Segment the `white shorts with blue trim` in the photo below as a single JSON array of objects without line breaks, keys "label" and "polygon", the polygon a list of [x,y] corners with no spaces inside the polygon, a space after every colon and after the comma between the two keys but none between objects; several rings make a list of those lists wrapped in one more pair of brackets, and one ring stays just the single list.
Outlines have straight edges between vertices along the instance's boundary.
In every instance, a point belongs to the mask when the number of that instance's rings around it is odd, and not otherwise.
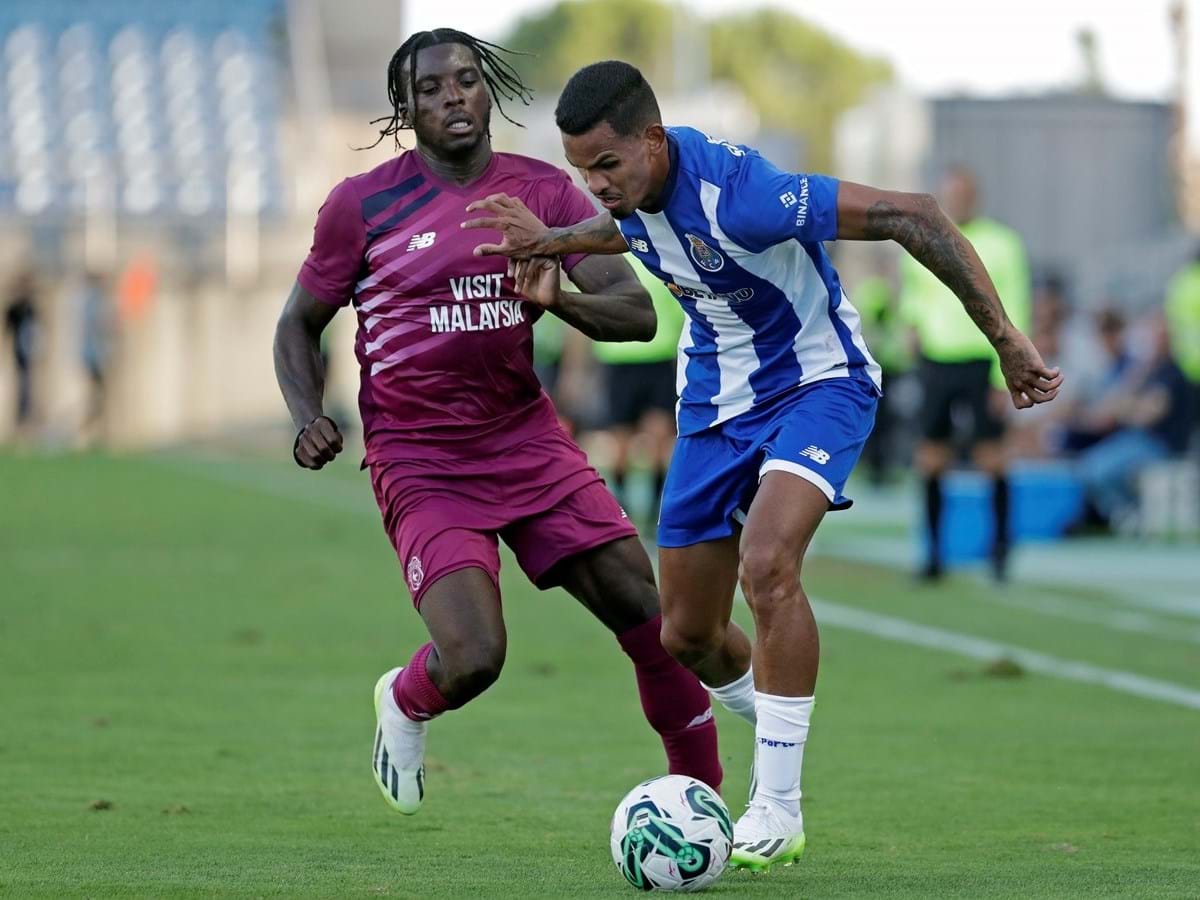
[{"label": "white shorts with blue trim", "polygon": [[853,503],[842,492],[874,424],[878,395],[874,385],[859,377],[830,378],[796,388],[719,425],[678,439],[665,485],[656,540],[661,547],[681,547],[731,536],[744,521],[762,478],[769,471],[784,471],[809,481],[824,493],[832,510],[846,509]]}]

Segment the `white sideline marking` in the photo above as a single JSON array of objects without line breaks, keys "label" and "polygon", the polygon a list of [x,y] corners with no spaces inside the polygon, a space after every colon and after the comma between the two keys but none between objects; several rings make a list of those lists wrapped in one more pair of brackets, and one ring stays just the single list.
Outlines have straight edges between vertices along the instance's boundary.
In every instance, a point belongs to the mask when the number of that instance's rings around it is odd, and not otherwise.
[{"label": "white sideline marking", "polygon": [[[1123,671],[1056,657],[1019,647],[925,625],[828,601],[812,599],[819,623],[842,627],[884,639],[987,661],[1006,657],[1028,670],[1040,674],[1078,682],[1200,711],[1200,690]],[[366,491],[346,491],[346,485],[330,482],[328,490],[315,493],[312,482],[296,479],[297,473],[277,471],[247,473],[231,465],[195,458],[176,458],[161,458],[166,466],[182,473],[211,479],[241,488],[324,507],[377,516]],[[744,604],[740,589],[735,593]]]},{"label": "white sideline marking", "polygon": [[916,623],[831,602],[813,600],[812,604],[819,623],[839,626],[885,639],[987,661],[1005,657],[1032,672],[1087,684],[1105,687],[1114,691],[1200,710],[1200,691],[1173,683],[1150,678],[1129,672],[1056,657],[1019,647]]}]

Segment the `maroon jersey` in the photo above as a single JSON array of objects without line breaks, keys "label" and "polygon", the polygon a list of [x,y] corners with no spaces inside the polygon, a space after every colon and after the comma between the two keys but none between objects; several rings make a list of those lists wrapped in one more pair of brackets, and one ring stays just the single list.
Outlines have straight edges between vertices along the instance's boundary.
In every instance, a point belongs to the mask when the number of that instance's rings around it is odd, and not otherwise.
[{"label": "maroon jersey", "polygon": [[[465,211],[470,201],[502,192],[521,199],[547,226],[571,225],[595,215],[595,208],[563,171],[535,159],[496,152],[481,177],[464,188],[434,176],[417,151],[408,151],[366,173],[346,179],[334,187],[318,214],[312,248],[298,275],[299,284],[313,296],[341,307],[353,301],[359,324],[355,350],[361,369],[360,403],[368,462],[414,457],[460,458],[513,446],[556,428],[556,415],[532,367],[532,324],[542,310],[517,295],[502,256],[475,257],[472,250],[481,242],[500,242],[499,232],[461,229],[461,222],[480,214]],[[563,268],[568,272],[581,257],[566,257]]]}]

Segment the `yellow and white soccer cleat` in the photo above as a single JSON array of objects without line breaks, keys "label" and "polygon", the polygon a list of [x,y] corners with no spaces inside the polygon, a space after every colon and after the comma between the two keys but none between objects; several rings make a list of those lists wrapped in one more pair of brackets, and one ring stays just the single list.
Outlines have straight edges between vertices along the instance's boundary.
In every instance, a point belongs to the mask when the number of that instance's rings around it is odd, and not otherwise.
[{"label": "yellow and white soccer cleat", "polygon": [[374,698],[377,723],[373,755],[373,772],[375,780],[389,806],[405,815],[415,814],[421,806],[424,795],[424,755],[427,723],[411,720],[397,707],[390,687],[403,668],[398,667],[384,674],[376,683]]},{"label": "yellow and white soccer cleat", "polygon": [[730,863],[732,867],[762,872],[777,864],[791,865],[802,856],[805,846],[805,837],[801,818],[787,817],[772,805],[763,801],[752,801],[744,814],[734,825],[734,839]]}]

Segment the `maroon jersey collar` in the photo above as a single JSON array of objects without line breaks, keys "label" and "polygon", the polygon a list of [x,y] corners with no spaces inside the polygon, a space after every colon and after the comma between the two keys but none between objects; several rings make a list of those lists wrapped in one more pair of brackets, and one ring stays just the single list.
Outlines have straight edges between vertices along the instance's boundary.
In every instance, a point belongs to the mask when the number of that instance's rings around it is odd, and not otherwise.
[{"label": "maroon jersey collar", "polygon": [[464,185],[444,179],[432,171],[421,153],[414,148],[411,152],[418,169],[428,182],[443,191],[461,194],[474,194],[478,192],[478,186],[492,177],[499,163],[500,154],[493,151],[490,160],[485,168],[476,179]]}]

